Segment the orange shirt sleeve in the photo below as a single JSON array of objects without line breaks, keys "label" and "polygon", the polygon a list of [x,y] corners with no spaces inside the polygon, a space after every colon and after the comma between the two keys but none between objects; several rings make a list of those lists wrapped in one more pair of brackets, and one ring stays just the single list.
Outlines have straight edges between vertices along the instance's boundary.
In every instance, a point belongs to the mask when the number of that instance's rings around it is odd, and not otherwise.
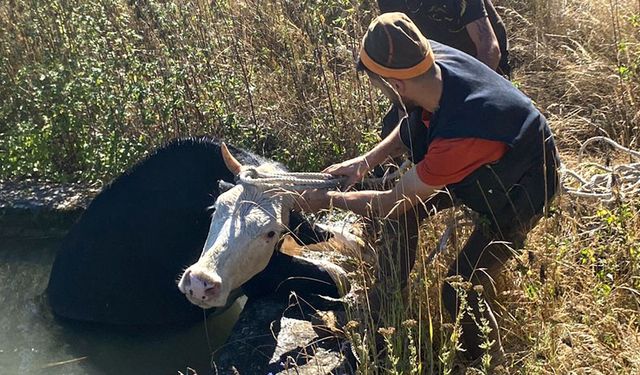
[{"label": "orange shirt sleeve", "polygon": [[436,186],[441,186],[459,182],[478,168],[486,164],[494,162],[500,159],[508,151],[508,146],[503,142],[487,140],[479,138],[455,138],[451,139],[437,138],[432,141],[429,147],[424,159],[418,163],[416,167],[419,178],[427,185]]}]

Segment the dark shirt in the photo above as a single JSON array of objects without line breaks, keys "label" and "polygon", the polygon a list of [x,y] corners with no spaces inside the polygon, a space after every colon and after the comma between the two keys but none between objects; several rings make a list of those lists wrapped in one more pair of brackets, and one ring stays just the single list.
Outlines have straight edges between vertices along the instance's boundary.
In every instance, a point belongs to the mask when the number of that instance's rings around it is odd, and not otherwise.
[{"label": "dark shirt", "polygon": [[500,47],[501,57],[499,65],[499,73],[509,76],[510,72],[508,61],[508,45],[505,26],[490,0],[378,0],[378,5],[382,13],[391,12],[402,12],[408,15],[424,35],[428,38],[450,46],[477,57],[476,47],[466,28],[467,24],[488,16]]}]

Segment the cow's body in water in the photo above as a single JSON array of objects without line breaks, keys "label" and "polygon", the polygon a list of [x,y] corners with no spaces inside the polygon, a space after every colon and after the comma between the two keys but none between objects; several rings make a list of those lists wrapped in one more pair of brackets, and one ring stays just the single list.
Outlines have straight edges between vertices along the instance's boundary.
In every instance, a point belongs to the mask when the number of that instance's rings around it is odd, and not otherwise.
[{"label": "cow's body in water", "polygon": [[[50,304],[55,314],[61,317],[77,320],[124,325],[143,325],[183,323],[202,319],[202,310],[188,302],[176,286],[176,282],[184,268],[198,259],[208,232],[211,212],[207,210],[220,194],[218,180],[233,182],[233,176],[221,158],[219,141],[207,139],[186,139],[173,142],[159,150],[116,179],[96,197],[63,241],[54,263],[47,290]],[[275,254],[265,270],[244,285],[245,292],[250,298],[274,292],[284,279],[297,275],[322,281],[313,285],[297,284],[290,288],[311,289],[316,293],[337,296],[336,286],[330,283],[331,277],[315,266],[283,254]],[[310,242],[328,237],[319,229],[313,229],[298,215],[292,215],[290,225],[302,228],[298,237]],[[249,164],[261,164],[263,160],[244,151],[231,149],[237,159]],[[286,293],[286,288],[278,288],[279,292]]]}]

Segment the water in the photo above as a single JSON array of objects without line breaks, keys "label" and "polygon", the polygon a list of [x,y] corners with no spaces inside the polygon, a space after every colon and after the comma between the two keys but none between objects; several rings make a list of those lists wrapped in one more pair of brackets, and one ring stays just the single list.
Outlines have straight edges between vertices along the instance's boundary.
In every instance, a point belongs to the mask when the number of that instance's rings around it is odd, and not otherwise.
[{"label": "water", "polygon": [[183,328],[156,328],[152,330],[124,330],[77,323],[61,323],[53,317],[43,298],[59,239],[0,239],[0,374],[63,374],[67,375],[122,374],[176,374],[180,371],[186,374],[189,367],[197,370],[200,375],[210,373],[210,353],[224,343],[241,310],[241,303],[237,302],[226,312],[218,316],[208,318],[205,326],[204,322]]}]

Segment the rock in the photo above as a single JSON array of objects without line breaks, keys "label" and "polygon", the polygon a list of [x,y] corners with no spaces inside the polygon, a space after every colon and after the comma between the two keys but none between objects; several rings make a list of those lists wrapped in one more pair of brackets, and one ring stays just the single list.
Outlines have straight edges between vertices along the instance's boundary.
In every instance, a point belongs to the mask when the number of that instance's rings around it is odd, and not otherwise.
[{"label": "rock", "polygon": [[311,314],[317,311],[295,304],[286,304],[272,298],[265,298],[248,302],[225,345],[215,353],[216,359],[212,374],[327,374],[348,374],[354,372],[353,358],[346,342],[334,336],[319,337],[313,328]]}]

